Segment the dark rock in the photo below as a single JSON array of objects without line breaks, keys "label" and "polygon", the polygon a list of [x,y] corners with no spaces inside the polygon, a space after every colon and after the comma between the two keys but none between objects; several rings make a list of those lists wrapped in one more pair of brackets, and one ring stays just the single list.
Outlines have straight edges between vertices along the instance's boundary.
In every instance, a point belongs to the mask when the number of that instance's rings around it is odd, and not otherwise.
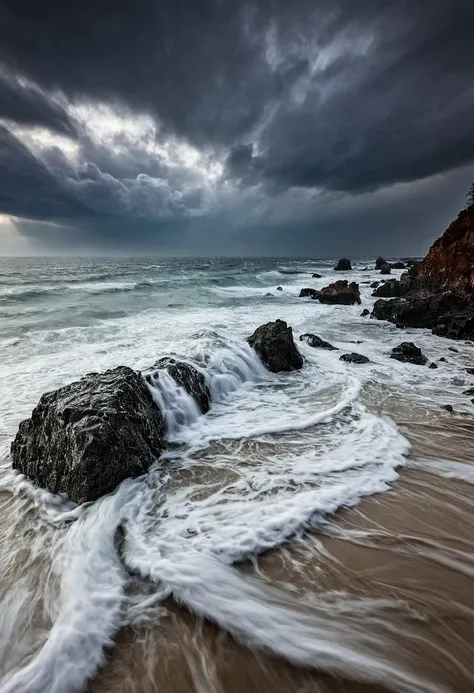
[{"label": "dark rock", "polygon": [[281,320],[275,320],[259,327],[247,340],[251,347],[253,348],[268,370],[275,372],[296,370],[302,368],[303,364],[303,360],[295,345],[293,338],[292,328],[288,326],[286,322]]},{"label": "dark rock", "polygon": [[328,350],[339,350],[335,346],[323,340],[319,337],[315,335],[310,333],[306,333],[299,337],[300,341],[304,341],[310,346],[316,348],[320,348]]},{"label": "dark rock", "polygon": [[[182,361],[178,361],[170,357],[165,357],[155,363],[154,369],[165,369],[177,384],[185,390],[188,394],[192,396],[198,405],[202,413],[208,413],[211,403],[211,395],[204,375],[192,365]],[[155,378],[158,374],[154,372]]]},{"label": "dark rock", "polygon": [[313,299],[315,299],[319,298],[321,292],[315,289],[311,288],[302,288],[300,292],[299,297],[310,297]]},{"label": "dark rock", "polygon": [[405,329],[405,325],[402,323],[396,323],[396,328],[401,329]]},{"label": "dark rock", "polygon": [[339,280],[322,289],[319,296],[320,303],[327,304],[335,304],[352,305],[355,303],[361,304],[359,284],[352,282],[349,284],[347,280]]},{"label": "dark rock", "polygon": [[391,268],[394,269],[405,269],[406,267],[404,263],[399,261],[398,262],[392,263],[390,263]]},{"label": "dark rock", "polygon": [[[440,357],[439,360],[441,362],[447,362],[446,358],[444,357]],[[473,370],[474,372],[474,369]]]},{"label": "dark rock", "polygon": [[453,347],[448,347],[448,350],[455,353],[459,353],[459,350],[457,348]]},{"label": "dark rock", "polygon": [[387,263],[386,263],[381,267],[380,272],[380,274],[386,274],[384,275],[391,274],[391,266]]},{"label": "dark rock", "polygon": [[467,368],[465,369],[468,374],[473,375],[474,375],[474,368]]},{"label": "dark rock", "polygon": [[349,353],[347,354],[343,354],[340,358],[340,360],[345,362],[357,364],[364,364],[370,362],[369,358],[360,354],[354,353]]},{"label": "dark rock", "polygon": [[268,292],[265,295],[265,297],[275,297],[272,293]]},{"label": "dark rock", "polygon": [[447,411],[447,412],[454,413],[454,409],[452,405],[443,405],[441,408]]},{"label": "dark rock", "polygon": [[398,361],[410,363],[418,365],[425,365],[428,360],[426,356],[422,354],[421,349],[411,342],[405,342],[392,349],[391,358],[398,360]]},{"label": "dark rock", "polygon": [[76,504],[93,501],[116,488],[124,479],[145,473],[164,448],[164,422],[162,414],[154,404],[151,394],[141,375],[128,367],[119,367],[101,374],[90,374],[78,381],[42,396],[30,419],[23,421],[11,446],[13,467],[30,478],[33,482],[53,493],[66,493]]},{"label": "dark rock", "polygon": [[380,256],[379,256],[376,261],[375,264],[375,269],[377,270],[381,270],[384,265],[387,264],[385,259]]},{"label": "dark rock", "polygon": [[429,367],[431,369],[438,369],[438,365],[436,363],[432,362]]},{"label": "dark rock", "polygon": [[370,287],[375,289],[376,288],[378,287],[380,283],[379,281],[375,281],[370,284]]},{"label": "dark rock", "polygon": [[278,291],[283,291],[283,288],[280,286],[279,286],[275,289]]},{"label": "dark rock", "polygon": [[361,317],[365,317],[369,315],[370,313],[371,312],[367,309],[364,309],[361,314]]},{"label": "dark rock", "polygon": [[463,391],[463,395],[471,396],[474,395],[474,388],[468,388],[467,390]]},{"label": "dark rock", "polygon": [[322,275],[321,275],[317,273],[313,273],[312,276],[312,278],[322,278]]},{"label": "dark rock", "polygon": [[335,271],[348,271],[352,270],[351,262],[350,260],[346,258],[342,258],[334,268]]},{"label": "dark rock", "polygon": [[378,286],[372,295],[378,297],[383,297],[387,298],[403,296],[408,293],[411,287],[412,281],[407,272],[400,277],[400,280],[395,279],[391,279]]}]

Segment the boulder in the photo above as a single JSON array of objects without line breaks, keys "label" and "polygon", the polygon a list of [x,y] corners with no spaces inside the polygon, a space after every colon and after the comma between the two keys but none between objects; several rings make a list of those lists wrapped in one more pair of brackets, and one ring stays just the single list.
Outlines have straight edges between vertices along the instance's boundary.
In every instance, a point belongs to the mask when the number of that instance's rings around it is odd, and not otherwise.
[{"label": "boulder", "polygon": [[394,269],[405,269],[406,267],[406,266],[403,262],[399,261],[392,263],[390,263],[391,268]]},{"label": "boulder", "polygon": [[364,309],[361,314],[361,317],[365,317],[369,315],[370,313],[371,312],[367,309]]},{"label": "boulder", "polygon": [[357,364],[364,364],[370,362],[369,358],[363,355],[355,353],[349,353],[341,355],[340,360],[345,362]]},{"label": "boulder", "polygon": [[467,368],[465,369],[468,374],[473,375],[474,375],[474,368]]},{"label": "boulder", "polygon": [[391,266],[387,263],[385,263],[381,268],[380,270],[380,274],[386,275],[391,274]]},{"label": "boulder", "polygon": [[453,406],[448,404],[449,405],[443,405],[441,408],[450,413],[454,413],[454,409]]},{"label": "boulder", "polygon": [[384,265],[387,264],[385,259],[380,256],[379,256],[376,261],[375,264],[375,270],[381,270]]},{"label": "boulder", "polygon": [[12,462],[14,468],[27,476],[36,484],[54,494],[63,493],[78,504],[95,500],[116,488],[124,479],[145,473],[164,448],[164,417],[154,403],[150,392],[141,374],[126,367],[119,367],[101,374],[91,373],[78,381],[42,396],[30,419],[23,421],[11,446]]},{"label": "boulder", "polygon": [[322,275],[321,275],[317,273],[313,273],[312,276],[312,278],[322,278]]},{"label": "boulder", "polygon": [[335,304],[352,305],[356,303],[361,304],[359,285],[354,282],[348,283],[348,280],[339,280],[322,289],[319,296],[320,303],[327,304]]},{"label": "boulder", "polygon": [[278,291],[283,291],[283,288],[280,286],[279,286],[275,289]]},{"label": "boulder", "polygon": [[397,297],[405,295],[409,292],[412,284],[412,280],[406,272],[400,278],[400,280],[395,279],[391,279],[377,286],[372,295],[378,297],[383,297],[388,298],[393,297]]},{"label": "boulder", "polygon": [[470,388],[463,391],[462,395],[463,394],[464,395],[470,396],[474,395],[474,388]]},{"label": "boulder", "polygon": [[156,362],[154,365],[155,372],[151,374],[159,377],[158,369],[165,369],[177,384],[193,397],[202,413],[208,413],[211,403],[211,396],[204,374],[188,363],[169,357],[165,357]]},{"label": "boulder", "polygon": [[351,262],[350,260],[346,258],[342,258],[334,268],[335,271],[348,271],[352,270]]},{"label": "boulder", "polygon": [[422,354],[421,349],[411,342],[405,342],[392,349],[391,358],[395,359],[399,361],[419,365],[425,365],[428,360],[426,356]]},{"label": "boulder", "polygon": [[250,345],[255,351],[268,370],[273,372],[290,371],[301,369],[303,365],[303,360],[293,340],[292,328],[288,326],[286,322],[281,320],[277,320],[274,322],[270,322],[259,327],[255,331],[247,340]]},{"label": "boulder", "polygon": [[329,350],[339,350],[335,346],[323,340],[319,337],[311,333],[306,333],[299,337],[300,341],[304,341],[310,346],[315,348],[319,348]]},{"label": "boulder", "polygon": [[318,299],[320,295],[320,291],[317,290],[312,288],[302,288],[300,292],[299,297],[310,297],[313,299]]},{"label": "boulder", "polygon": [[429,367],[431,369],[438,369],[438,365],[434,362],[432,362]]}]

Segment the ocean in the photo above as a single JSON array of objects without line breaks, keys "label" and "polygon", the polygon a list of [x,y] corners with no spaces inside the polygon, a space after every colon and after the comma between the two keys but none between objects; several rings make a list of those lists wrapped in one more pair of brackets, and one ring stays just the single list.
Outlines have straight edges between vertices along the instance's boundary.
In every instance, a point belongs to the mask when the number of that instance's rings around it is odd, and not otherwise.
[{"label": "ocean", "polygon": [[[474,412],[472,400],[461,393],[473,383],[465,368],[474,365],[472,344],[449,342],[424,330],[404,329],[360,315],[374,304],[370,282],[380,279],[371,257],[356,261],[350,274],[334,272],[335,259],[23,259],[0,259],[0,457],[0,693],[67,693],[71,691],[236,691],[204,656],[185,659],[191,684],[158,683],[158,674],[151,672],[149,644],[134,663],[113,659],[126,632],[130,648],[163,629],[179,604],[199,623],[209,623],[251,652],[263,652],[294,667],[395,691],[467,691],[474,676],[464,660],[438,644],[441,672],[402,661],[394,654],[393,638],[407,645],[424,640],[410,625],[415,606],[389,588],[377,595],[357,593],[317,578],[335,558],[322,548],[320,534],[367,547],[374,538],[366,529],[332,523],[333,518],[391,494],[414,468],[423,469],[422,488],[436,484],[473,484],[469,444],[451,455],[453,417],[441,408],[450,403],[458,413],[455,426],[463,433]],[[157,394],[164,404],[169,448],[145,478],[125,481],[116,492],[92,504],[76,507],[65,498],[51,496],[11,470],[8,449],[21,420],[28,417],[41,396],[90,372],[125,365],[144,371],[165,355],[183,356],[204,367],[213,402],[210,412],[203,416],[170,378]],[[245,340],[259,325],[278,318],[288,321],[305,362],[301,372],[274,374],[267,372]],[[329,306],[298,295],[303,287],[319,288],[347,276],[360,283],[362,304],[353,306]],[[442,545],[440,530],[427,558],[472,580],[474,569],[467,546]],[[439,369],[401,363],[390,358],[391,349],[403,341],[413,341]],[[259,557],[278,556],[286,561],[286,573],[262,572]],[[333,351],[312,348],[298,337],[310,331],[338,347]],[[350,351],[365,355],[371,362],[361,365],[342,362],[339,356]],[[298,578],[309,564],[318,566],[314,580],[298,588]],[[453,676],[443,681],[443,656],[450,661]],[[433,453],[433,441],[441,436],[446,443]],[[398,529],[382,533],[396,541]],[[267,691],[262,682],[251,689],[246,690]],[[308,682],[294,690],[313,690]],[[201,643],[194,652],[209,650]],[[412,540],[420,523],[410,530]]]}]

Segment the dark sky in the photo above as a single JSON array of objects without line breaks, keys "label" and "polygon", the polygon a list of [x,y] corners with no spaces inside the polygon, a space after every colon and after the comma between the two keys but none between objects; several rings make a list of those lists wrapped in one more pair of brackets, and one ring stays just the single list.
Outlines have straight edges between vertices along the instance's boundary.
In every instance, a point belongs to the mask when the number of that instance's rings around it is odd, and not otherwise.
[{"label": "dark sky", "polygon": [[0,0],[0,253],[118,253],[315,255],[424,253],[464,203],[465,194],[474,177],[474,0],[139,0],[60,2],[56,0]]}]

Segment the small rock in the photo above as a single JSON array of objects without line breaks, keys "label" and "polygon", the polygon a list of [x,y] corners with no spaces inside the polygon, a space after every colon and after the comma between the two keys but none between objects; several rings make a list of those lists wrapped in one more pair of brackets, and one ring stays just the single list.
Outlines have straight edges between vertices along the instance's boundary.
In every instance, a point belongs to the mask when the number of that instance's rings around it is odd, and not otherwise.
[{"label": "small rock", "polygon": [[370,314],[370,311],[368,309],[364,309],[361,314],[361,317],[365,317]]},{"label": "small rock", "polygon": [[276,290],[279,291],[283,291],[283,288],[280,286],[278,286]]},{"label": "small rock", "polygon": [[379,286],[380,282],[379,281],[375,281],[370,284],[370,287],[375,289],[376,288]]},{"label": "small rock", "polygon": [[444,410],[448,411],[446,412],[454,413],[454,409],[452,405],[444,405],[441,408]]},{"label": "small rock", "polygon": [[265,297],[274,297],[274,295],[272,293],[268,292],[265,295]]},{"label": "small rock", "polygon": [[319,337],[311,333],[307,333],[300,336],[299,339],[300,341],[304,341],[310,346],[316,348],[320,348],[328,350],[339,350],[335,346],[323,340]]},{"label": "small rock", "polygon": [[449,347],[448,350],[455,353],[459,353],[459,350],[457,348],[453,347]]},{"label": "small rock", "polygon": [[391,268],[394,269],[405,269],[406,267],[404,263],[399,261],[398,262],[392,263],[391,264]]},{"label": "small rock", "polygon": [[474,388],[468,388],[467,390],[463,391],[463,393],[461,394],[470,396],[474,395]]},{"label": "small rock", "polygon": [[359,285],[355,282],[348,283],[348,280],[339,280],[323,288],[320,293],[319,298],[320,303],[327,304],[333,304],[352,305],[356,303],[361,304]]},{"label": "small rock", "polygon": [[422,354],[421,349],[417,347],[414,343],[409,342],[405,342],[392,349],[392,353],[390,357],[401,362],[411,363],[417,365],[425,365],[428,360],[426,356]]},{"label": "small rock", "polygon": [[286,322],[281,320],[277,320],[260,326],[247,340],[249,344],[255,351],[267,369],[272,372],[291,371],[301,369],[303,365],[303,360],[295,345],[293,338],[292,328],[288,326]]},{"label": "small rock", "polygon": [[158,369],[165,369],[178,385],[184,389],[197,403],[202,413],[208,413],[211,403],[211,395],[205,378],[203,374],[190,364],[182,361],[178,361],[171,357],[163,357],[154,364],[153,369],[157,369],[151,376],[157,378],[159,377]]},{"label": "small rock", "polygon": [[343,354],[340,358],[340,360],[345,362],[357,364],[364,364],[370,362],[369,358],[360,354],[354,353],[349,353],[347,354]]},{"label": "small rock", "polygon": [[[444,357],[440,357],[439,360],[441,362],[447,362],[446,358]],[[473,370],[474,372],[474,369]]]},{"label": "small rock", "polygon": [[474,368],[466,368],[466,372],[471,375],[474,375]]},{"label": "small rock", "polygon": [[311,288],[302,288],[300,292],[299,297],[309,297],[313,299],[315,299],[319,298],[321,292],[315,289]]},{"label": "small rock", "polygon": [[405,329],[405,325],[401,323],[396,323],[396,328],[401,329]]},{"label": "small rock", "polygon": [[438,365],[436,363],[432,362],[429,367],[431,369],[438,369]]},{"label": "small rock", "polygon": [[321,275],[317,273],[313,273],[312,276],[312,278],[322,278],[322,275]]},{"label": "small rock", "polygon": [[352,266],[350,260],[346,258],[342,258],[334,268],[335,271],[348,271],[352,270]]}]

